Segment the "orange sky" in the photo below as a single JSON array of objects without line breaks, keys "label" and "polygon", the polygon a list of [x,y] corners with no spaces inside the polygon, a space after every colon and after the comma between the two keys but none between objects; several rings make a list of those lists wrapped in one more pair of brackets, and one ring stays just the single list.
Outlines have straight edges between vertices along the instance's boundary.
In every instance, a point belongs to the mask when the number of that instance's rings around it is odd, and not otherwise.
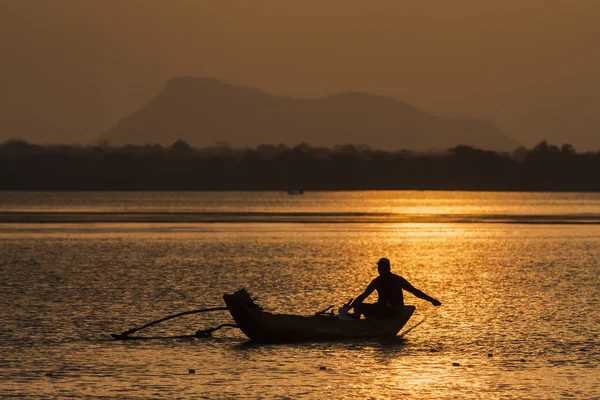
[{"label": "orange sky", "polygon": [[545,138],[557,144],[570,142],[579,150],[600,150],[600,0],[503,0],[344,1],[121,0],[5,0],[0,3],[0,68],[2,83],[0,94],[0,140],[18,136],[45,142],[68,141],[89,142],[115,122],[141,106],[159,91],[169,77],[180,75],[209,76],[279,94],[314,96],[351,89],[390,95],[440,115],[482,117],[495,123],[508,135],[530,146]]}]

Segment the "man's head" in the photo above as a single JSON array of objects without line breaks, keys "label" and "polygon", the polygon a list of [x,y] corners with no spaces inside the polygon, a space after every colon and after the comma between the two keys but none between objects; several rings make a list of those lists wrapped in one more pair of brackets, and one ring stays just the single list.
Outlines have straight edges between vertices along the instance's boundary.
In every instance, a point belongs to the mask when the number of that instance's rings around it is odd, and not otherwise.
[{"label": "man's head", "polygon": [[380,258],[378,262],[377,263],[378,268],[378,272],[380,275],[391,272],[391,268],[389,259],[385,258]]}]

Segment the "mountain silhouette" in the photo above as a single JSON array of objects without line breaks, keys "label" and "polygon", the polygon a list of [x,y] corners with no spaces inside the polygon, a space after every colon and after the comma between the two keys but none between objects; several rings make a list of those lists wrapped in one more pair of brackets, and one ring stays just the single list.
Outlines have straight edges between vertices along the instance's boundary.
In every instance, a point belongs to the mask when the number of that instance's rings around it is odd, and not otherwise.
[{"label": "mountain silhouette", "polygon": [[278,144],[295,145],[305,142],[313,146],[332,146],[340,144],[365,144],[377,149],[392,150],[402,149],[419,150],[446,149],[460,144],[495,150],[511,150],[519,146],[518,142],[506,136],[489,122],[477,119],[453,119],[434,116],[409,104],[389,97],[355,92],[349,92],[310,99],[286,97],[269,94],[253,88],[236,86],[211,78],[178,77],[169,80],[161,92],[142,108],[121,120],[101,136],[101,140],[109,141],[113,145],[136,144],[155,144],[170,145],[179,138],[194,146],[211,146],[218,142],[226,142],[235,147],[254,146],[261,144]]}]

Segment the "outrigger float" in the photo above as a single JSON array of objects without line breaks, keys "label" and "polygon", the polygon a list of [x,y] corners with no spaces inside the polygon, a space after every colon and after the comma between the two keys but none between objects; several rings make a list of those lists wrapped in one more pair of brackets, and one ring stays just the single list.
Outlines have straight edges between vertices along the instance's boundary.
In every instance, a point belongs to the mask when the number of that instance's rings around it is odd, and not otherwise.
[{"label": "outrigger float", "polygon": [[228,310],[233,318],[236,324],[226,323],[214,328],[197,331],[194,335],[164,336],[159,338],[201,338],[210,337],[214,331],[224,327],[230,327],[239,328],[251,340],[260,343],[277,343],[311,341],[334,341],[355,339],[393,338],[404,327],[415,311],[415,306],[409,305],[404,307],[403,313],[399,316],[383,319],[354,319],[327,312],[332,306],[312,316],[307,316],[287,314],[277,314],[265,311],[255,303],[244,288],[232,294],[225,294],[223,298],[227,307],[214,307],[175,314],[119,334],[110,334],[115,340],[130,340],[153,339],[157,337],[150,337],[130,336],[135,332],[158,323],[181,316],[196,313],[223,310]]}]

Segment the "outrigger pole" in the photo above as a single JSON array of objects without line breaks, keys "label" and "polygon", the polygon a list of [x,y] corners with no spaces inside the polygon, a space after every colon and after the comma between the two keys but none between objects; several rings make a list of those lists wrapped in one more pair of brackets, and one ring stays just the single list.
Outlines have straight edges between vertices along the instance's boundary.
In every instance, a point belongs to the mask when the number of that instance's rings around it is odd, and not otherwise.
[{"label": "outrigger pole", "polygon": [[[134,339],[128,336],[138,331],[165,321],[176,318],[181,316],[204,312],[221,311],[228,310],[228,307],[214,307],[210,308],[207,308],[183,312],[165,317],[161,319],[148,323],[142,326],[125,331],[120,334],[110,334],[116,340],[125,340]],[[198,330],[194,336],[203,337],[210,336],[210,333],[222,327],[227,326],[234,327],[234,324],[223,324],[218,327],[204,330]]]}]

